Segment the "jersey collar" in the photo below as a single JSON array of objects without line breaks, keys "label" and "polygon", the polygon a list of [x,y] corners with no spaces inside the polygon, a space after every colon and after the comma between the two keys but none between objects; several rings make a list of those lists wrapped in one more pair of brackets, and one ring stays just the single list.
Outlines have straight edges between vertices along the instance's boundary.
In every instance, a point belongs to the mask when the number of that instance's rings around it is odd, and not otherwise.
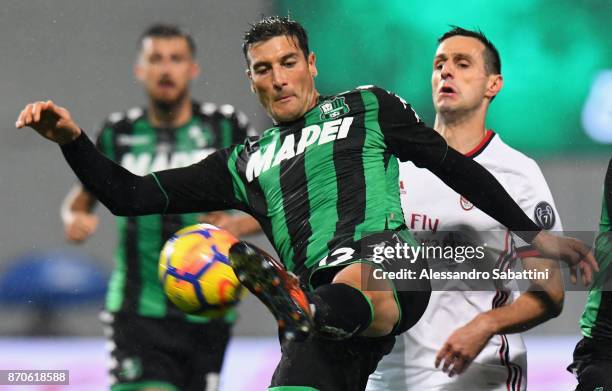
[{"label": "jersey collar", "polygon": [[464,154],[467,157],[474,158],[480,154],[489,144],[495,135],[495,132],[489,129],[485,131],[485,135],[478,145],[474,148],[468,152]]},{"label": "jersey collar", "polygon": [[273,120],[274,125],[280,128],[287,128],[292,127],[297,124],[300,124],[306,122],[312,122],[310,121],[317,122],[316,119],[318,115],[318,111],[319,105],[329,98],[329,96],[324,96],[319,93],[316,104],[301,117],[292,121],[284,122],[277,122]]}]

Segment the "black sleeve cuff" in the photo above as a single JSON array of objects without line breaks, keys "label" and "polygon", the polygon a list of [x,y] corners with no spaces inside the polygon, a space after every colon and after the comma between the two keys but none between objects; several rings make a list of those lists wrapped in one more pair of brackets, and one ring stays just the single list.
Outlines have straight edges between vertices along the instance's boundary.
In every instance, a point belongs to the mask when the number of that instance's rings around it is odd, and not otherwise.
[{"label": "black sleeve cuff", "polygon": [[91,146],[95,148],[96,147],[81,128],[81,132],[79,136],[73,140],[60,146],[62,152],[66,153],[70,153],[75,150],[82,147],[87,147]]}]

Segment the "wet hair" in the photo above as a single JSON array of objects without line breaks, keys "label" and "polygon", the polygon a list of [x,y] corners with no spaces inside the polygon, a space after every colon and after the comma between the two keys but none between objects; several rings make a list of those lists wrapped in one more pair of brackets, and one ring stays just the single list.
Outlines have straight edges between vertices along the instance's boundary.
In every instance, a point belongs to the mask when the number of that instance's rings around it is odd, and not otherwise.
[{"label": "wet hair", "polygon": [[289,17],[269,16],[258,21],[252,24],[250,29],[244,34],[242,46],[243,53],[248,66],[250,65],[247,53],[251,45],[260,42],[265,41],[278,36],[288,36],[294,38],[306,59],[309,54],[308,37],[306,32],[302,25]]},{"label": "wet hair", "polygon": [[143,41],[148,38],[182,38],[186,40],[192,56],[195,57],[196,53],[196,47],[195,42],[190,34],[189,34],[176,25],[168,24],[159,23],[149,26],[141,35],[139,41],[140,45],[142,45]]},{"label": "wet hair", "polygon": [[455,26],[451,26],[452,29],[443,34],[438,40],[438,44],[451,37],[458,36],[462,36],[474,38],[480,41],[485,47],[483,55],[485,67],[487,74],[501,74],[501,62],[498,50],[496,48],[486,36],[479,30],[470,30]]}]

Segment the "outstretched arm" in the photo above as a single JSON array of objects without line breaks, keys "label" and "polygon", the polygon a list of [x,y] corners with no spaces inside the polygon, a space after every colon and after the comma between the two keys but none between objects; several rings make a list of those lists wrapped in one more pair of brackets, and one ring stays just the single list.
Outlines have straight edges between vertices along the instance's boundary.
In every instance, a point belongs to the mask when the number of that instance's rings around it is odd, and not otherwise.
[{"label": "outstretched arm", "polygon": [[[448,147],[445,155],[438,165],[425,166],[454,190],[468,199],[481,210],[504,225],[527,242],[533,244],[545,257],[562,260],[574,268],[571,274],[575,275],[575,266],[581,269],[583,284],[588,285],[592,280],[593,270],[598,271],[598,266],[591,251],[582,241],[572,238],[554,236],[540,229],[524,212],[521,208],[510,196],[495,177],[474,160],[464,156],[452,148]],[[425,131],[437,134],[434,130],[424,127]]]},{"label": "outstretched arm", "polygon": [[60,146],[67,162],[88,191],[92,194],[114,214],[124,216],[166,213],[167,199],[160,187],[154,174],[139,176],[132,173],[106,157],[99,152],[83,131],[76,139]]},{"label": "outstretched arm", "polygon": [[29,104],[21,113],[16,123],[17,128],[31,127],[44,137],[59,144],[67,161],[86,189],[92,194],[113,213],[119,215],[139,215],[169,213],[181,213],[231,209],[239,209],[238,203],[233,194],[233,189],[224,158],[228,154],[227,150],[218,151],[200,162],[188,167],[163,171],[144,176],[135,175],[101,154],[72,118],[67,110],[49,101]]},{"label": "outstretched arm", "polygon": [[480,209],[527,241],[537,247],[543,256],[554,259],[560,259],[572,266],[576,265],[580,267],[584,276],[583,281],[590,283],[593,270],[598,270],[597,264],[589,248],[581,241],[571,238],[557,237],[542,231],[522,210],[493,176],[475,161],[462,155],[447,145],[445,140],[434,130],[425,125],[407,102],[397,96],[379,88],[375,87],[369,90],[375,95],[379,109],[378,117],[383,138],[388,150],[401,161],[411,161],[416,165],[430,170],[454,190],[464,196]]}]

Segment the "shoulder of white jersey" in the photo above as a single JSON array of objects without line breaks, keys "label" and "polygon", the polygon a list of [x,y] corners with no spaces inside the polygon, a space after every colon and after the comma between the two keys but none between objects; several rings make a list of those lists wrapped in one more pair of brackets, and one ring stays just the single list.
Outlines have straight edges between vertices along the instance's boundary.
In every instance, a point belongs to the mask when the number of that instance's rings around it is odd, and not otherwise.
[{"label": "shoulder of white jersey", "polygon": [[495,160],[498,165],[502,165],[506,168],[514,171],[515,170],[521,172],[525,169],[539,167],[535,161],[520,151],[510,146],[502,140],[499,134],[494,133],[493,137],[479,155],[474,158],[477,160],[485,159],[489,157]]},{"label": "shoulder of white jersey", "polygon": [[540,167],[536,161],[523,153],[509,146],[497,135],[491,143],[487,154],[491,156],[491,160],[496,160],[497,171],[510,178],[511,188],[507,190],[511,193],[527,215],[539,225],[542,229],[558,231],[562,231],[562,224],[551,191]]}]

